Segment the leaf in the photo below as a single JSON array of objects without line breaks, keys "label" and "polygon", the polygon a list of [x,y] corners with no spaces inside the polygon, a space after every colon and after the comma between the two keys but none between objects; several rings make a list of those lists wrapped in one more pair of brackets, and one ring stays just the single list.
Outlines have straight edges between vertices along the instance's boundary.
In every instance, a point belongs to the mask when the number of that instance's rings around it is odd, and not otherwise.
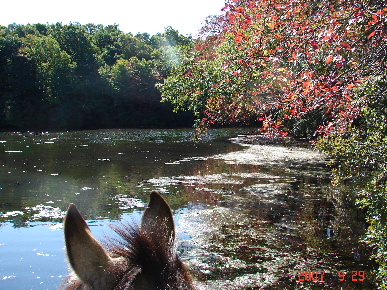
[{"label": "leaf", "polygon": [[319,46],[317,42],[313,40],[311,43],[313,49],[317,49]]},{"label": "leaf", "polygon": [[242,42],[242,37],[240,36],[238,36],[234,38],[235,42],[238,44]]},{"label": "leaf", "polygon": [[312,86],[312,83],[309,81],[304,81],[302,85],[305,90],[309,90]]},{"label": "leaf", "polygon": [[351,47],[349,43],[345,42],[341,42],[340,45],[347,50],[351,50]]},{"label": "leaf", "polygon": [[326,63],[328,64],[332,62],[334,58],[332,55],[328,56],[326,59]]},{"label": "leaf", "polygon": [[373,37],[376,33],[376,31],[374,31],[370,33],[367,38],[369,39]]}]

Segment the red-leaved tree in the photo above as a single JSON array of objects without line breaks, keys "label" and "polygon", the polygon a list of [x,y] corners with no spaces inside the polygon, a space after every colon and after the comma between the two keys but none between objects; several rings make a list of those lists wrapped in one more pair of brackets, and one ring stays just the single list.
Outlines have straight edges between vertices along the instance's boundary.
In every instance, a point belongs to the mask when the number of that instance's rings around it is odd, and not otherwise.
[{"label": "red-leaved tree", "polygon": [[[212,51],[211,62],[215,53],[221,61],[219,67],[223,69],[223,78],[212,86],[241,85],[238,90],[223,90],[222,94],[208,94],[202,124],[212,125],[220,120],[234,122],[231,118],[251,119],[246,114],[252,114],[263,122],[263,130],[273,133],[302,135],[309,129],[309,136],[313,134],[328,134],[334,130],[343,133],[361,115],[361,108],[367,104],[367,100],[362,93],[362,86],[371,78],[385,73],[387,30],[387,8],[384,1],[309,1],[305,0],[293,1],[273,0],[269,1],[235,0],[229,2],[225,7],[226,13],[222,31],[217,36],[221,41]],[[243,108],[244,114],[233,114],[236,108]]]}]

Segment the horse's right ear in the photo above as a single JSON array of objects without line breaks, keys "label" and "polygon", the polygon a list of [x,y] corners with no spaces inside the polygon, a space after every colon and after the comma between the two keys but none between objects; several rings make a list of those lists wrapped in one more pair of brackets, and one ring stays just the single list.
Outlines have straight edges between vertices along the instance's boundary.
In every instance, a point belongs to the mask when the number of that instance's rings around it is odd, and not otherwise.
[{"label": "horse's right ear", "polygon": [[144,232],[152,234],[156,234],[159,238],[168,238],[164,241],[168,243],[175,241],[175,228],[172,213],[170,208],[168,204],[160,194],[156,191],[152,191],[150,195],[150,201],[147,208],[144,213],[141,224],[141,228]]}]

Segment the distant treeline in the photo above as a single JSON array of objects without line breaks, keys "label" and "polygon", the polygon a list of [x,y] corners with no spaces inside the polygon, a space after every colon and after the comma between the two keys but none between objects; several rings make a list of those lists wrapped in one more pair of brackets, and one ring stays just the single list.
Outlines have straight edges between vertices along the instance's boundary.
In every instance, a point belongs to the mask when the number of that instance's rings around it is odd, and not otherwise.
[{"label": "distant treeline", "polygon": [[57,23],[55,24],[32,24],[24,25],[12,24],[7,27],[0,26],[0,129],[60,130],[104,128],[192,126],[193,122],[192,114],[172,113],[172,105],[160,102],[161,96],[155,85],[169,75],[172,68],[179,64],[180,56],[193,45],[192,37],[183,36],[169,26],[164,32],[151,36],[146,33],[138,34],[124,33],[115,25],[105,26],[101,25],[72,23],[68,24]]}]

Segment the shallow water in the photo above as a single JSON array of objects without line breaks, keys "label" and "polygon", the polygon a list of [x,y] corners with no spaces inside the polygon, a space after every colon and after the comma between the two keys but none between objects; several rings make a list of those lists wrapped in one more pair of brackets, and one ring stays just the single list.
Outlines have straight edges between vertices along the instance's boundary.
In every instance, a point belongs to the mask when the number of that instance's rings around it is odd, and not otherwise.
[{"label": "shallow water", "polygon": [[[365,225],[362,213],[355,209],[350,194],[330,187],[329,170],[325,165],[325,156],[306,148],[259,145],[238,145],[227,138],[244,130],[211,130],[206,142],[194,143],[190,140],[192,130],[109,130],[38,134],[30,133],[0,133],[0,289],[56,289],[69,270],[66,262],[61,222],[69,202],[75,202],[98,238],[112,234],[108,225],[121,220],[128,221],[139,220],[147,201],[150,190],[157,189],[165,196],[173,209],[179,235],[179,251],[184,261],[190,265],[199,289],[337,289],[341,287],[353,289],[373,289],[371,269],[375,266],[369,259],[369,250],[357,240],[364,232]],[[339,282],[339,271],[344,271],[349,274]]]}]

